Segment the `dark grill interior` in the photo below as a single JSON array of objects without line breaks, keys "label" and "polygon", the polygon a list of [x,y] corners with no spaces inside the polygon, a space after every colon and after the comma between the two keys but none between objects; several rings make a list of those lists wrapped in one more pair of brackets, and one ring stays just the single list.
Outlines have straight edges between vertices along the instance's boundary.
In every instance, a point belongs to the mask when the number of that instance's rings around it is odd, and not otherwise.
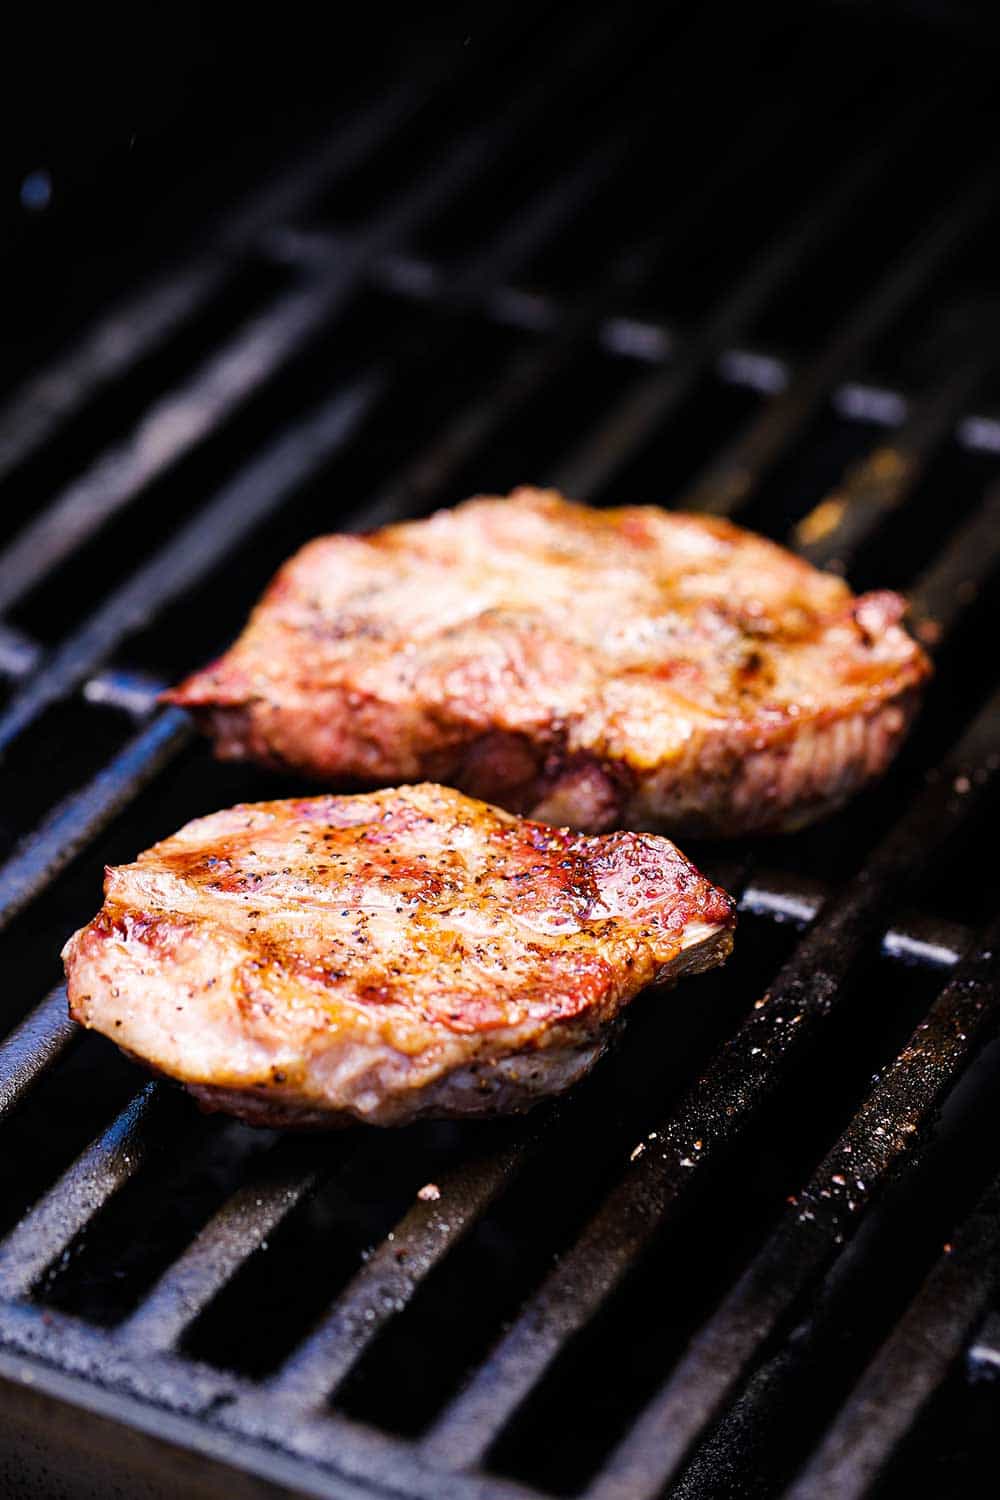
[{"label": "dark grill interior", "polygon": [[[212,234],[112,302],[97,292],[52,353],[52,328],[11,343],[0,413],[3,805],[0,956],[6,981],[0,1049],[0,1475],[11,1493],[245,1494],[653,1497],[967,1495],[998,1421],[1000,1214],[997,873],[990,811],[1000,762],[997,674],[1000,391],[992,283],[1000,244],[993,54],[952,17],[834,5],[772,13],[709,7],[622,26],[610,15],[488,27],[369,70],[326,138],[309,136],[256,199],[218,210]],[[316,531],[365,527],[522,482],[555,482],[590,502],[655,501],[731,515],[866,586],[902,587],[939,670],[910,743],[887,780],[830,823],[786,839],[690,852],[741,898],[741,931],[732,963],[672,996],[637,1001],[621,1048],[574,1094],[524,1120],[294,1139],[211,1118],[66,1021],[57,950],[98,905],[100,872],[204,811],[301,789],[280,776],[215,764],[180,712],[156,708],[155,691],[225,645],[279,560]]]}]

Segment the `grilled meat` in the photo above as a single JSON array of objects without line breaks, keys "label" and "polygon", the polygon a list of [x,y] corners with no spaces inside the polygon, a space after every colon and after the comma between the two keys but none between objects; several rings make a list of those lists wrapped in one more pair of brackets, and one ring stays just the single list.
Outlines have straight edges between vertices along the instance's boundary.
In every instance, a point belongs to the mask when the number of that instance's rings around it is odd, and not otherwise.
[{"label": "grilled meat", "polygon": [[250,757],[329,778],[355,778],[368,785],[428,778],[453,784],[516,811],[594,831],[621,826],[715,835],[795,828],[834,808],[888,765],[915,711],[928,659],[899,624],[904,601],[888,591],[855,597],[842,580],[725,521],[646,507],[596,511],[552,494],[523,488],[507,499],[482,498],[422,520],[359,536],[331,536],[312,541],[281,569],[231,651],[166,696],[194,710],[225,758]]},{"label": "grilled meat", "polygon": [[240,806],[194,821],[126,866],[108,870],[103,910],[64,949],[71,1012],[153,1068],[185,1083],[205,1104],[268,1125],[328,1125],[355,1118],[386,1126],[424,1115],[469,1115],[519,1110],[581,1078],[604,1050],[619,1012],[643,986],[714,966],[730,952],[735,912],[730,898],[707,882],[667,839],[635,833],[587,836],[523,820],[440,786],[422,785],[371,793]]}]

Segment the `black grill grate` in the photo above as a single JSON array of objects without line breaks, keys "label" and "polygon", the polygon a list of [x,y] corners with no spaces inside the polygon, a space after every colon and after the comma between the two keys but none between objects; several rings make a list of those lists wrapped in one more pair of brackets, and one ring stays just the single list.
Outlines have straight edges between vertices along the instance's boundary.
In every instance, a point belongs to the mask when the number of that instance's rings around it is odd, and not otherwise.
[{"label": "black grill grate", "polygon": [[[986,836],[1000,758],[994,653],[968,648],[995,627],[1000,499],[994,308],[981,287],[1000,233],[987,74],[917,34],[899,78],[896,35],[835,9],[803,23],[750,24],[718,55],[712,9],[693,22],[485,35],[462,59],[417,65],[219,231],[209,250],[108,312],[0,410],[0,474],[20,499],[0,538],[0,735],[9,791],[0,834],[0,949],[10,982],[0,1064],[5,1236],[0,1243],[0,1398],[11,1415],[0,1464],[96,1473],[193,1493],[516,1497],[582,1492],[596,1500],[735,1495],[912,1493],[918,1427],[949,1428],[947,1494],[971,1465],[992,1387],[963,1381],[997,1369],[996,1051],[1000,892]],[[199,1115],[183,1096],[137,1078],[107,1047],[68,1024],[55,951],[97,904],[96,871],[204,810],[291,789],[276,776],[214,765],[180,713],[156,708],[156,689],[225,642],[279,558],[317,529],[363,527],[534,478],[594,501],[664,499],[746,520],[853,578],[905,587],[941,670],[911,744],[886,783],[828,826],[762,847],[694,851],[742,899],[743,937],[731,967],[666,1005],[638,1005],[621,1052],[571,1097],[525,1121],[288,1141]],[[33,503],[32,474],[101,401],[100,439]],[[128,387],[174,350],[171,379],[134,414]],[[218,310],[250,266],[254,289],[234,321]]]}]

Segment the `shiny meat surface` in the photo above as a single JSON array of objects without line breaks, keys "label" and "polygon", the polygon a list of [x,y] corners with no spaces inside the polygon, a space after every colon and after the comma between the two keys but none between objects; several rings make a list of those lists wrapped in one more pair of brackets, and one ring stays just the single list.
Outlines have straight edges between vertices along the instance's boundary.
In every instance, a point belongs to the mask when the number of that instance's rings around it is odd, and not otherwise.
[{"label": "shiny meat surface", "polygon": [[481,498],[422,521],[392,526],[365,536],[331,536],[312,541],[281,569],[232,650],[167,696],[194,711],[224,756],[291,766],[325,779],[354,778],[370,785],[427,778],[447,782],[514,810],[593,831],[621,826],[715,835],[795,828],[832,809],[888,765],[911,719],[930,664],[900,624],[904,601],[887,591],[856,598],[842,580],[725,521],[644,507],[596,511],[551,493],[522,488],[507,499]]},{"label": "shiny meat surface", "polygon": [[351,797],[326,797],[238,806],[192,822],[124,867],[108,869],[103,909],[64,948],[71,1013],[153,1068],[187,1084],[204,1103],[270,1125],[332,1125],[351,1118],[393,1125],[421,1115],[470,1115],[521,1109],[576,1082],[602,1053],[618,1012],[646,985],[714,966],[730,952],[735,907],[664,838],[631,833],[589,837],[523,820],[438,785],[421,785]]}]

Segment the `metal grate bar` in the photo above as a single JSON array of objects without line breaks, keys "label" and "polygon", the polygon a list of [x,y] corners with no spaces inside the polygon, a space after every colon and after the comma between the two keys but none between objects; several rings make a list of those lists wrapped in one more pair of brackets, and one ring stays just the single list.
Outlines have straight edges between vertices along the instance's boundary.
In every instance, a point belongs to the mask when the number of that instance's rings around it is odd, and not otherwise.
[{"label": "metal grate bar", "polygon": [[265,519],[275,512],[353,437],[381,394],[382,385],[373,374],[340,392],[305,419],[282,431],[282,435],[233,479],[146,564],[137,570],[49,658],[0,713],[0,754],[52,703],[67,695],[108,658],[127,636],[148,623],[159,611],[204,578]]},{"label": "metal grate bar", "polygon": [[952,634],[959,620],[975,603],[982,589],[1000,565],[995,542],[1000,531],[1000,483],[989,488],[983,503],[974,513],[945,543],[937,560],[926,572],[910,592],[909,599],[917,633],[927,646],[933,648]]},{"label": "metal grate bar", "polygon": [[[255,1409],[238,1398],[251,1395],[251,1388],[237,1377],[168,1353],[137,1354],[84,1322],[51,1309],[13,1303],[4,1308],[4,1350],[0,1352],[0,1380],[17,1382],[35,1376],[19,1354],[61,1373],[54,1379],[62,1397],[85,1410],[107,1410],[115,1420],[158,1434],[166,1432],[172,1441],[278,1483],[285,1493],[369,1497],[373,1493],[411,1496],[415,1500],[441,1500],[442,1475],[420,1461],[409,1444],[330,1412],[290,1422],[280,1401],[275,1398]],[[537,1500],[537,1493],[514,1482],[489,1476],[449,1477],[448,1500]],[[101,1404],[101,1386],[110,1393],[106,1407]]]},{"label": "metal grate bar", "polygon": [[[421,65],[404,75],[394,72],[391,89],[382,88],[377,97],[359,108],[248,202],[239,206],[215,229],[210,253],[146,285],[139,292],[103,315],[60,357],[25,383],[0,409],[0,481],[35,454],[103,390],[115,384],[201,313],[219,295],[238,260],[259,249],[259,241],[277,222],[302,214],[333,182],[352,174],[447,84],[455,63],[449,55],[438,63]],[[495,26],[476,27],[475,50],[481,57],[495,40]]]},{"label": "metal grate bar", "polygon": [[[424,450],[344,521],[341,527],[370,530],[415,513],[427,503],[518,409],[566,366],[578,344],[576,330],[590,325],[596,315],[584,306],[562,340],[513,357],[486,393],[460,412]],[[566,193],[540,196],[533,208],[489,253],[452,278],[448,307],[461,310],[477,306],[502,277],[505,264],[536,252],[555,229],[562,228],[576,205],[595,193],[629,150],[632,136],[631,128],[605,150],[598,152],[565,182]],[[425,362],[426,344],[420,333],[411,351],[407,350],[395,361],[405,369],[412,353],[418,372]],[[434,354],[438,361],[461,333],[455,324],[435,341]]]},{"label": "metal grate bar", "polygon": [[[500,119],[463,137],[427,174],[414,173],[412,186],[398,198],[354,241],[340,262],[308,284],[281,297],[221,349],[213,353],[182,386],[154,402],[129,438],[108,450],[14,538],[0,556],[0,612],[6,612],[101,527],[220,426],[305,348],[347,303],[363,279],[371,257],[405,237],[516,144],[522,133],[552,100],[553,86],[546,80],[523,92]],[[596,61],[608,28],[591,26],[570,64]],[[564,87],[572,76],[572,65],[561,78]]]},{"label": "metal grate bar", "polygon": [[927,847],[938,847],[970,821],[1000,771],[1000,692],[982,710],[935,780],[929,783],[858,874],[829,904],[770,988],[694,1089],[659,1127],[656,1141],[635,1163],[490,1356],[429,1432],[425,1450],[446,1467],[467,1467],[481,1460],[514,1412],[568,1340],[592,1318],[705,1167],[765,1102],[836,1004],[841,985],[874,933],[887,905],[897,899],[917,870]]},{"label": "metal grate bar", "polygon": [[996,354],[991,335],[945,373],[944,379],[912,402],[905,422],[889,443],[881,444],[849,470],[842,483],[796,524],[793,535],[796,550],[817,567],[846,571],[850,561],[892,514],[898,512],[922,478],[930,460],[951,435],[960,414],[974,396]]},{"label": "metal grate bar", "polygon": [[110,707],[127,715],[139,723],[145,722],[157,704],[158,697],[163,690],[163,681],[141,670],[113,666],[87,679],[82,693],[85,701],[96,706]]},{"label": "metal grate bar", "polygon": [[144,788],[193,736],[192,723],[181,710],[167,710],[136,736],[81,789],[56,805],[34,831],[0,868],[0,931],[46,888],[106,825]]},{"label": "metal grate bar", "polygon": [[[523,1164],[535,1140],[521,1141],[478,1162],[466,1163],[442,1179],[439,1202],[417,1201],[341,1294],[328,1315],[267,1384],[268,1395],[276,1394],[299,1410],[314,1408],[325,1402],[348,1375],[385,1323],[403,1309],[426,1278],[460,1241],[503,1192]],[[543,1119],[538,1128],[544,1131],[549,1121]]]},{"label": "metal grate bar", "polygon": [[57,437],[62,427],[97,396],[127,374],[169,340],[224,290],[233,270],[223,259],[207,258],[198,261],[123,303],[86,333],[79,343],[23,386],[0,412],[0,477],[5,478]]},{"label": "metal grate bar", "polygon": [[[405,478],[390,480],[364,508],[363,523],[366,529],[385,524],[420,508],[445,485],[447,474],[458,469],[517,412],[538,396],[570,366],[609,317],[616,302],[649,281],[669,242],[683,242],[709,210],[727,181],[758,156],[779,129],[789,127],[788,111],[784,105],[763,120],[763,127],[750,131],[722,166],[685,205],[683,214],[672,213],[656,233],[624,252],[581,302],[553,316],[547,341],[536,348],[516,353],[485,395],[455,419],[408,470]],[[293,235],[291,242],[313,260],[329,252],[328,236]],[[476,276],[476,301],[493,299],[500,279]],[[448,278],[448,307],[466,300],[457,294]],[[380,261],[373,268],[376,276],[386,268]]]},{"label": "metal grate bar", "polygon": [[299,352],[348,295],[358,268],[349,262],[322,281],[284,295],[219,352],[213,353],[184,385],[155,401],[128,438],[108,450],[17,535],[0,555],[0,610],[8,611],[147,487],[201,443]]},{"label": "metal grate bar", "polygon": [[[882,938],[882,957],[931,968],[949,968],[959,961],[974,936],[965,925],[928,917],[922,913],[904,912],[895,918]],[[820,881],[771,869],[757,872],[746,884],[739,901],[739,911],[805,929],[812,923],[830,899],[830,889]]]},{"label": "metal grate bar", "polygon": [[124,1183],[133,1177],[145,1159],[149,1135],[163,1120],[164,1111],[169,1108],[167,1091],[152,1082],[130,1101],[117,1117],[0,1243],[0,1298],[9,1299],[26,1296],[48,1267],[67,1249],[75,1236]]},{"label": "metal grate bar", "polygon": [[60,985],[53,989],[0,1044],[0,1121],[9,1114],[39,1077],[63,1054],[80,1031],[68,1016],[65,986]]},{"label": "metal grate bar", "polygon": [[[658,365],[675,359],[684,342],[678,330],[656,319],[616,313],[612,306],[593,325],[590,337],[607,352],[646,365]],[[495,322],[536,335],[557,333],[563,323],[581,314],[578,301],[561,301],[536,289],[506,283],[492,288],[480,299],[483,312]],[[449,268],[433,259],[390,252],[374,260],[369,271],[375,284],[394,294],[416,301],[437,303],[446,308],[452,304],[452,282]],[[722,382],[774,397],[793,385],[798,371],[793,359],[773,349],[732,347],[722,350],[715,369]],[[906,392],[851,377],[835,384],[830,403],[848,421],[862,420],[882,427],[897,428],[906,420],[911,400]],[[267,247],[276,259],[309,265],[322,264],[337,252],[341,237],[332,231],[280,228],[267,238]],[[955,441],[969,452],[1000,453],[1000,417],[993,411],[962,415],[954,432]]]},{"label": "metal grate bar", "polygon": [[0,624],[0,672],[3,676],[17,680],[30,674],[37,666],[43,654],[43,647],[24,632],[10,625]]},{"label": "metal grate bar", "polygon": [[852,1235],[866,1209],[900,1163],[915,1152],[919,1135],[995,1027],[1000,1007],[1000,922],[964,962],[797,1199],[772,1236],[690,1346],[660,1393],[654,1398],[588,1492],[588,1500],[642,1500],[659,1495],[677,1471],[691,1445],[715,1417],[811,1283],[815,1283]]},{"label": "metal grate bar", "polygon": [[[609,312],[593,331],[597,344],[611,353],[649,366],[673,360],[683,341],[678,331],[661,321]],[[496,322],[534,334],[549,334],[573,313],[574,304],[561,302],[541,292],[509,284],[497,287],[483,301],[483,311]],[[748,388],[771,397],[792,386],[798,371],[793,359],[772,349],[733,347],[722,350],[715,371],[726,384]],[[418,301],[450,304],[450,283],[443,267],[425,258],[391,253],[374,260],[370,273],[377,283],[393,293]],[[880,427],[897,428],[906,418],[910,398],[902,391],[850,377],[834,385],[830,404],[849,421],[863,420]],[[993,411],[963,415],[954,433],[957,442],[970,452],[1000,453],[1000,417]],[[288,259],[321,260],[321,247],[334,245],[336,237],[324,232],[282,231],[277,237]]]},{"label": "metal grate bar", "polygon": [[787,1500],[810,1500],[818,1494],[833,1500],[850,1500],[870,1493],[870,1486],[955,1364],[991,1302],[1000,1272],[1000,1180],[994,1182],[958,1233],[953,1246],[936,1265],[902,1319],[872,1361],[811,1461],[787,1492]]},{"label": "metal grate bar", "polygon": [[[719,195],[746,172],[792,127],[803,107],[803,100],[791,101],[779,87],[779,97],[770,110],[749,120],[745,131],[717,167],[640,242],[618,255],[610,272],[602,274],[583,301],[568,309],[553,309],[546,320],[546,332],[551,332],[564,313],[570,323],[582,322],[592,334],[598,322],[612,314],[611,294],[621,297],[645,283],[671,244],[683,244],[715,207]],[[374,260],[370,269],[377,285],[425,300],[429,292],[451,306],[455,303],[455,287],[449,268],[425,259],[390,251]],[[284,215],[272,215],[274,227],[264,237],[263,248],[283,264],[315,270],[337,251],[343,237],[335,230],[289,226]],[[682,122],[688,109],[702,96],[702,82],[697,77],[684,83],[685,91],[671,102],[671,114]],[[525,296],[496,281],[484,294],[491,300],[497,296],[521,304]],[[805,47],[786,69],[790,81],[810,66]],[[657,62],[657,82],[662,93],[662,67]]]},{"label": "metal grate bar", "polygon": [[[519,210],[482,256],[476,256],[470,266],[454,278],[451,302],[461,308],[466,302],[479,300],[484,289],[504,280],[547,243],[556,232],[564,229],[588,199],[596,197],[618,171],[635,147],[635,137],[648,128],[650,116],[647,110],[628,120],[626,125],[589,152],[577,166],[562,177],[557,185],[538,193],[526,208]],[[635,80],[635,87],[640,90],[647,85],[645,77]]]},{"label": "metal grate bar", "polygon": [[684,498],[684,507],[720,515],[732,514],[748,501],[763,477],[862,356],[875,338],[888,328],[991,209],[997,196],[994,167],[975,177],[948,211],[905,253],[814,363],[802,370],[787,390],[750,422],[741,435],[724,449]]},{"label": "metal grate bar", "polygon": [[247,1260],[266,1244],[268,1236],[319,1186],[326,1174],[317,1168],[304,1168],[293,1151],[279,1149],[255,1173],[254,1180],[232,1195],[195,1238],[191,1245],[167,1270],[141,1304],[120,1329],[121,1338],[143,1351],[172,1349],[190,1325]]},{"label": "metal grate bar", "polygon": [[[161,688],[161,684],[139,670],[111,669],[92,678],[87,684],[86,695],[88,701],[113,706],[137,718],[148,712]],[[0,676],[14,683],[22,682],[38,670],[45,654],[44,647],[25,632],[0,623]]]},{"label": "metal grate bar", "polygon": [[973,1379],[983,1378],[995,1380],[1000,1369],[1000,1312],[993,1311],[987,1316],[969,1349],[967,1359],[969,1372]]},{"label": "metal grate bar", "polygon": [[[839,179],[819,204],[812,204],[790,233],[754,268],[685,347],[678,362],[641,380],[558,471],[555,486],[578,498],[591,499],[608,485],[629,457],[642,448],[729,348],[738,342],[803,259],[822,247],[862,196],[871,191],[927,118],[926,100],[906,114],[887,135],[881,144]],[[905,265],[896,271],[896,279],[909,281]],[[936,257],[923,269],[925,278],[936,264]]]}]

